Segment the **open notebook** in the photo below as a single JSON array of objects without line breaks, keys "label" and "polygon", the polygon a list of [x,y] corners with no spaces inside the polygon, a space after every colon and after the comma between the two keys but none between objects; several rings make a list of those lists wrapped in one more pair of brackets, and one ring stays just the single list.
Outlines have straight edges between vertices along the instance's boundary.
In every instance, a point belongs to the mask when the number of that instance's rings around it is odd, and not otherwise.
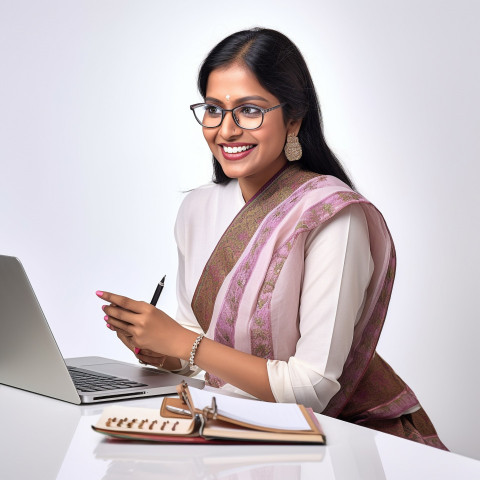
[{"label": "open notebook", "polygon": [[151,409],[114,406],[105,409],[96,425],[91,427],[96,431],[109,436],[125,439],[175,443],[214,443],[249,442],[325,444],[325,436],[312,410],[296,404],[282,404],[232,397],[215,392],[198,390],[183,383],[176,388],[179,396],[175,398],[165,398],[160,409]]}]

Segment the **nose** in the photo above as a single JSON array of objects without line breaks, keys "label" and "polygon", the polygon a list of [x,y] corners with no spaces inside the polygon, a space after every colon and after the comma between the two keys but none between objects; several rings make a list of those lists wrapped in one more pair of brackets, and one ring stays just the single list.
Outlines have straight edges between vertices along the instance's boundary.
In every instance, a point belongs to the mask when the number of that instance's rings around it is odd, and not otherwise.
[{"label": "nose", "polygon": [[221,125],[220,126],[220,134],[226,139],[241,135],[242,130],[235,122],[233,118],[233,112],[226,112]]}]

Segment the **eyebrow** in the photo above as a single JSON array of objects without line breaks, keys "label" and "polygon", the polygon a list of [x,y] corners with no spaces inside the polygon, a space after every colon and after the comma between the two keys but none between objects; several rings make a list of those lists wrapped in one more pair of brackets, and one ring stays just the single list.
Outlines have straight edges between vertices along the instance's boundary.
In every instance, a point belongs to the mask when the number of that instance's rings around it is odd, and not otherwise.
[{"label": "eyebrow", "polygon": [[[268,103],[268,100],[263,97],[256,95],[251,95],[253,96],[248,96],[237,99],[235,102],[241,104],[250,101],[254,100],[261,101]],[[209,102],[221,104],[225,104],[220,100],[213,97],[206,97],[204,102]]]}]

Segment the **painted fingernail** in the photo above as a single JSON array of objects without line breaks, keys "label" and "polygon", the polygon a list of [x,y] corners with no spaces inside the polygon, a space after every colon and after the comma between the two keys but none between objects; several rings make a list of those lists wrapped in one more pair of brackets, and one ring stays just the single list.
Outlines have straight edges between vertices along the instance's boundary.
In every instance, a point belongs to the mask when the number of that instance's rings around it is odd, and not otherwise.
[{"label": "painted fingernail", "polygon": [[107,328],[109,328],[110,330],[111,326],[111,325],[107,323],[106,324]]},{"label": "painted fingernail", "polygon": [[102,308],[102,310],[105,310],[106,306],[107,305],[103,305]]},{"label": "painted fingernail", "polygon": [[102,294],[105,292],[101,291],[96,291],[96,295],[100,297],[104,295]]},{"label": "painted fingernail", "polygon": [[105,321],[107,321],[109,317],[107,316],[109,315],[105,315],[104,318]]},{"label": "painted fingernail", "polygon": [[134,349],[134,353],[136,354],[140,353],[140,348],[135,347]]}]

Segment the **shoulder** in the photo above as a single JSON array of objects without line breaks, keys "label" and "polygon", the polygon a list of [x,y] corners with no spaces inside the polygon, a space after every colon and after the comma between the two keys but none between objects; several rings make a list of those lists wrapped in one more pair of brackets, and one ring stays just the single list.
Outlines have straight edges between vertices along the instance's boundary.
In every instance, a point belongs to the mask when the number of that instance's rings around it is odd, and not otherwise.
[{"label": "shoulder", "polygon": [[345,243],[353,243],[360,241],[369,243],[369,231],[368,224],[362,204],[351,204],[348,205],[327,221],[310,231],[307,237],[305,245],[307,252],[315,245],[324,245],[332,242]]},{"label": "shoulder", "polygon": [[236,181],[232,180],[227,184],[219,184],[209,183],[196,188],[188,193],[183,200],[180,206],[178,214],[178,218],[185,216],[195,215],[200,212],[204,212],[207,208],[210,211],[214,206],[219,204],[219,202],[227,202],[233,200],[237,194],[238,186]]},{"label": "shoulder", "polygon": [[215,229],[218,223],[226,227],[245,204],[237,181],[233,180],[226,184],[216,184],[210,183],[197,188],[191,191],[186,195],[181,204],[178,212],[175,227],[175,234],[178,242],[180,237],[184,237],[193,232],[197,233],[202,231]]},{"label": "shoulder", "polygon": [[216,194],[216,190],[221,186],[211,183],[208,183],[192,190],[187,193],[183,199],[179,209],[179,214],[193,207],[199,203],[203,203],[207,201],[211,197]]}]

